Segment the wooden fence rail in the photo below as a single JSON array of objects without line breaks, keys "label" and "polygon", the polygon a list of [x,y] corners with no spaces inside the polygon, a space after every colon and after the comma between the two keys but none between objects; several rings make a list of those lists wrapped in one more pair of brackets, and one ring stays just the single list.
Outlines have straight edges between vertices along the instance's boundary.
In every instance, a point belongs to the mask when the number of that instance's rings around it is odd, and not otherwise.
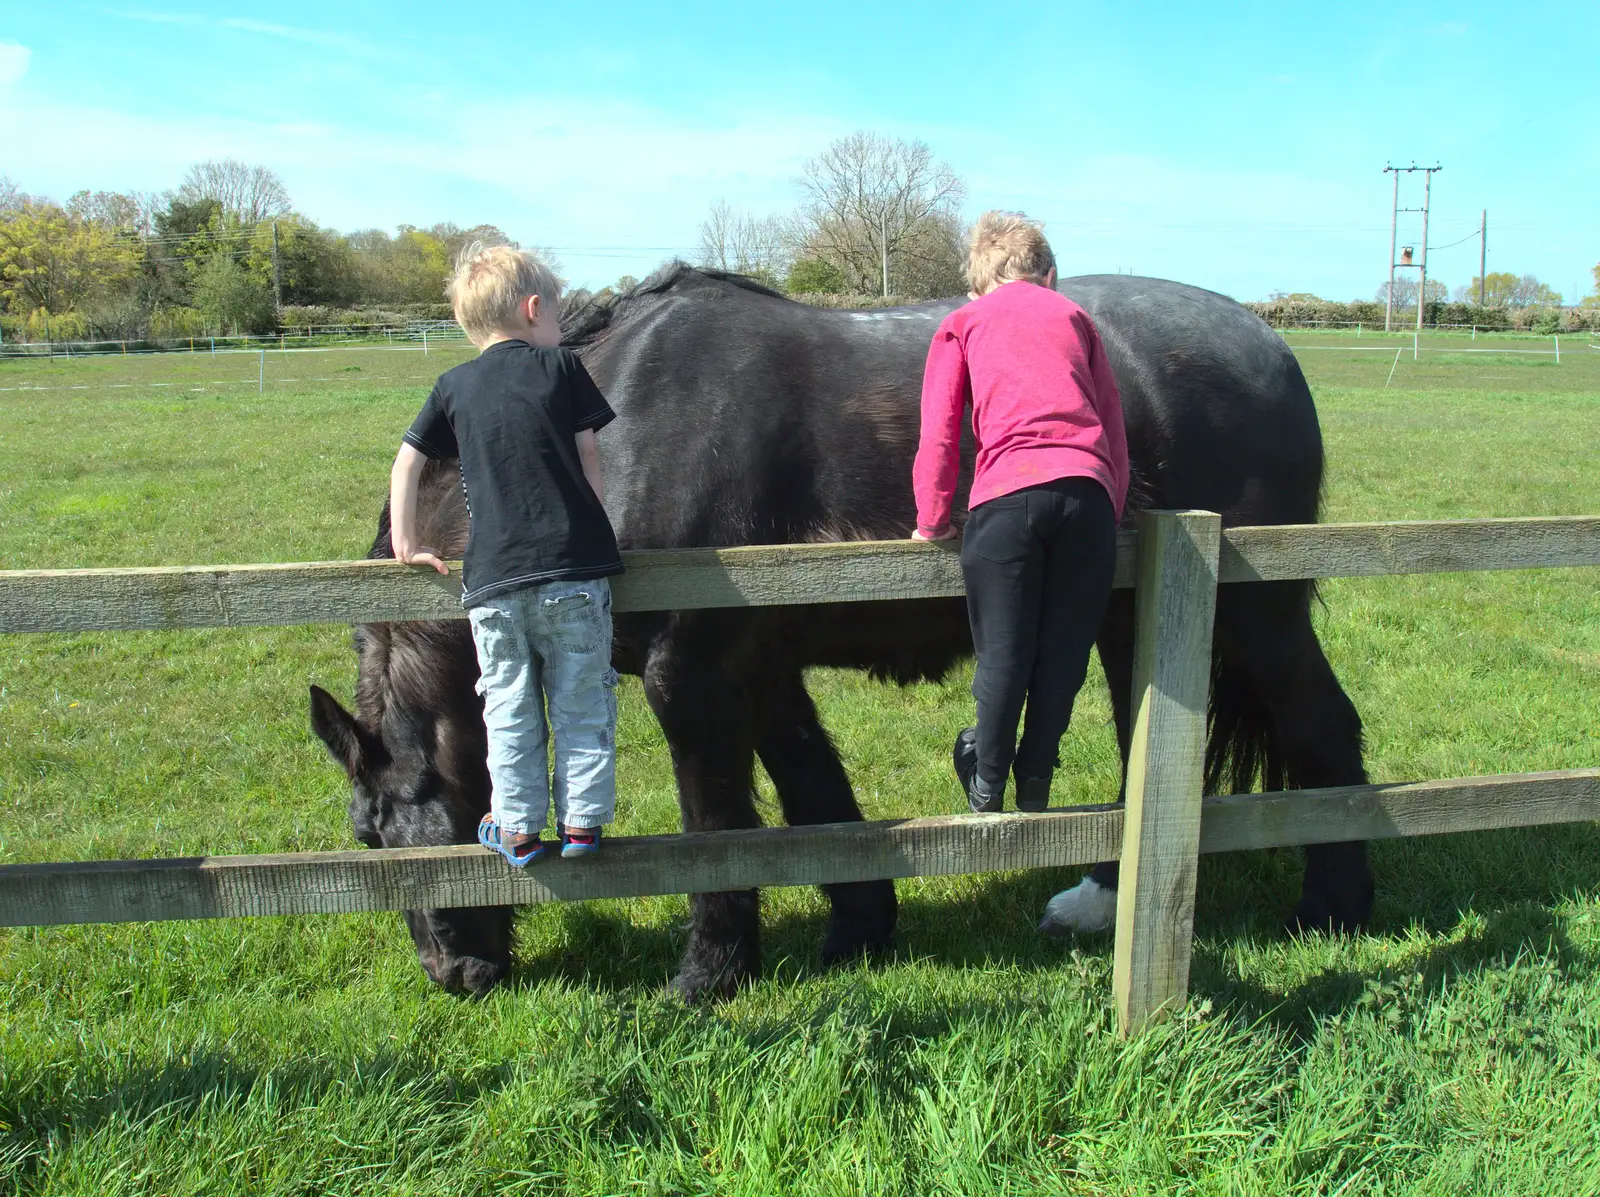
[{"label": "wooden fence rail", "polygon": [[[600,856],[579,863],[554,858],[527,872],[514,871],[475,846],[0,865],[0,927],[321,914],[622,898],[1089,864],[1122,856],[1125,819],[1121,806],[1083,806],[1034,814],[958,815],[911,819],[612,838]],[[1203,853],[1600,820],[1600,769],[1213,797],[1203,801],[1198,850]]]},{"label": "wooden fence rail", "polygon": [[[1310,578],[1600,565],[1600,517],[1229,528],[1208,512],[1151,512],[1120,543],[1116,585],[1136,587],[1134,730],[1125,807],[1080,807],[1034,815],[979,815],[613,839],[600,859],[515,873],[476,846],[141,861],[73,862],[0,866],[0,927],[530,903],[993,871],[1121,859],[1114,982],[1120,1025],[1134,1031],[1179,1006],[1186,995],[1197,860],[1199,853],[1600,819],[1600,769],[1203,798],[1200,792],[1213,615],[1218,584]],[[382,561],[284,565],[0,572],[0,632],[69,632],[460,618],[459,579]],[[948,546],[894,542],[632,552],[613,595],[617,612],[961,596],[959,560]]]},{"label": "wooden fence rail", "polygon": [[[301,564],[111,569],[0,571],[0,633],[170,629],[465,618],[459,600],[461,579],[384,560]],[[957,554],[949,545],[895,541],[626,552],[627,572],[613,582],[615,612],[823,603],[960,596],[964,593]],[[1218,582],[1235,582],[1600,565],[1600,516],[1524,519],[1225,528],[1219,553]],[[1137,536],[1121,534],[1115,586],[1134,585]]]}]

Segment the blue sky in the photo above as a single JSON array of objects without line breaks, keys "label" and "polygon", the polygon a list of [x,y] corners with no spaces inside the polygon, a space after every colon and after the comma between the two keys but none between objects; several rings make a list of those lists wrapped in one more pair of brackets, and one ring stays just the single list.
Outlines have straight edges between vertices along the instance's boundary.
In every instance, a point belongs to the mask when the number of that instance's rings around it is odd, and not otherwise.
[{"label": "blue sky", "polygon": [[801,164],[834,137],[862,128],[925,140],[968,181],[968,211],[1015,206],[1045,220],[1065,274],[1120,270],[1182,279],[1249,300],[1279,289],[1369,298],[1386,274],[1390,190],[1384,162],[1442,161],[1434,189],[1432,274],[1453,286],[1476,274],[1478,211],[1488,207],[1490,269],[1535,273],[1571,299],[1600,254],[1600,9],[1576,4],[942,4],[513,4],[484,2],[241,6],[133,0],[108,5],[0,0],[0,170],[28,191],[63,198],[75,189],[164,190],[197,158],[232,156],[278,169],[299,209],[333,228],[493,222],[524,243],[553,247],[572,281],[593,286],[692,251],[705,210],[717,198],[759,214],[793,208]]}]

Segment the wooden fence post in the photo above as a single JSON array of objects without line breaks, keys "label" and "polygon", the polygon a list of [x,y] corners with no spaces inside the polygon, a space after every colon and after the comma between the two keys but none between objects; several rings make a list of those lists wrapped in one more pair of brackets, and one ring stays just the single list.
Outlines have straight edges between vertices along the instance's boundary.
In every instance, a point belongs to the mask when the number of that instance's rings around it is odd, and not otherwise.
[{"label": "wooden fence post", "polygon": [[1132,687],[1133,729],[1127,772],[1125,828],[1118,892],[1113,983],[1120,1030],[1133,1034],[1182,1006],[1187,994],[1202,803],[1203,771],[1220,540],[1220,515],[1201,511],[1147,512],[1139,522],[1135,591],[1136,629]]}]

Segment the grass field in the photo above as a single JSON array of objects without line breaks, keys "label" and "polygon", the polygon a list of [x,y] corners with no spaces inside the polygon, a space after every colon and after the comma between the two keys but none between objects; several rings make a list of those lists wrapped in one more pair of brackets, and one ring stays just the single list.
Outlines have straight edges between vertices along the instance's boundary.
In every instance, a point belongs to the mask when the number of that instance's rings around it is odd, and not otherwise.
[{"label": "grass field", "polygon": [[[395,915],[0,931],[0,1191],[55,1194],[322,1193],[1600,1193],[1600,827],[1578,826],[1378,844],[1378,908],[1370,935],[1289,939],[1278,928],[1299,886],[1296,852],[1206,858],[1201,871],[1191,1011],[1132,1044],[1114,1037],[1108,940],[1050,943],[1031,929],[1046,898],[1078,876],[1071,870],[902,882],[901,955],[883,968],[823,973],[813,963],[825,906],[809,889],[765,893],[767,979],[719,1009],[690,1012],[661,995],[682,941],[682,897],[526,910],[514,984],[475,1004],[429,987]],[[254,362],[167,358],[0,364],[0,568],[305,560],[359,556],[369,543],[394,444],[437,370],[461,357],[372,351],[286,358],[258,396]],[[346,848],[345,782],[306,728],[307,682],[349,699],[355,670],[345,628],[9,637],[0,669],[0,861]],[[1600,765],[1600,580],[1592,570],[1333,581],[1319,620],[1332,661],[1366,719],[1373,777],[1393,779]],[[1406,353],[1386,388],[1393,354],[1308,348],[1337,338],[1290,330],[1318,397],[1330,453],[1329,520],[1600,513],[1600,353],[1576,346],[1553,359]],[[969,716],[968,675],[903,690],[822,672],[812,682],[870,817],[955,810],[947,745]],[[620,832],[671,831],[677,818],[666,752],[636,685],[622,691]],[[1106,701],[1093,678],[1062,754],[1070,801],[1108,800],[1118,775]]]}]

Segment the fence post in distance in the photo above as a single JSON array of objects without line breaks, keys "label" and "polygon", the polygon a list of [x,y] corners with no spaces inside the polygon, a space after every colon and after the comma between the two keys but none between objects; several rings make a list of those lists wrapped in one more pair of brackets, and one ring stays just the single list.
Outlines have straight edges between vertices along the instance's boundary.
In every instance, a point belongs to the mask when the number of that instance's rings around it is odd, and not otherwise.
[{"label": "fence post in distance", "polygon": [[1171,1014],[1186,1000],[1192,940],[1213,630],[1220,544],[1220,515],[1202,511],[1145,512],[1139,522],[1135,591],[1136,623],[1132,694],[1132,733],[1126,779],[1126,809],[1117,906],[1113,984],[1120,1031],[1131,1035]]}]

